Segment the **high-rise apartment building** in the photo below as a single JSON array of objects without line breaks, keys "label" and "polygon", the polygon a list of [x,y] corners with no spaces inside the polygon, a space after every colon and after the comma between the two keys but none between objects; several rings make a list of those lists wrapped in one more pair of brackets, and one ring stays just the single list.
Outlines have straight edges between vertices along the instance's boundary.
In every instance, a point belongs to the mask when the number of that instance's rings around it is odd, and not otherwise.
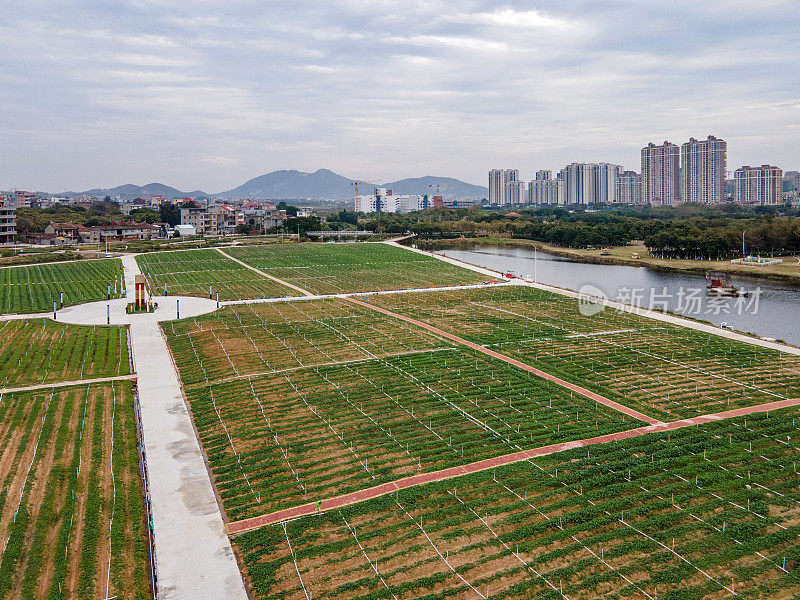
[{"label": "high-rise apartment building", "polygon": [[539,170],[536,174],[536,178],[528,183],[528,203],[536,205],[557,205],[559,202],[559,194],[560,180],[553,180],[551,170]]},{"label": "high-rise apartment building", "polygon": [[680,170],[680,148],[675,144],[666,141],[658,146],[651,142],[641,150],[641,172],[642,202],[657,205],[675,205],[680,203],[681,199]]},{"label": "high-rise apartment building", "polygon": [[502,205],[505,192],[505,186],[506,182],[505,175],[505,170],[501,169],[493,169],[489,171],[489,196],[488,200],[490,205]]},{"label": "high-rise apartment building", "polygon": [[558,178],[562,180],[563,204],[580,204],[584,205],[602,203],[612,203],[615,198],[617,182],[621,169],[619,165],[604,163],[571,163],[561,170]]},{"label": "high-rise apartment building", "polygon": [[784,181],[789,182],[793,191],[800,190],[800,171],[791,170],[793,171],[786,171],[783,177]]},{"label": "high-rise apartment building", "polygon": [[721,203],[725,201],[725,180],[727,145],[724,140],[709,135],[706,140],[699,140],[692,138],[681,146],[681,197],[683,202],[694,202],[708,204]]},{"label": "high-rise apartment building", "polygon": [[524,186],[520,197],[520,181],[518,169],[494,169],[489,172],[489,205],[504,205],[520,203],[524,202]]},{"label": "high-rise apartment building", "polygon": [[616,186],[615,203],[638,205],[642,203],[642,175],[633,171],[624,171],[619,174]]},{"label": "high-rise apartment building", "polygon": [[734,174],[734,201],[740,204],[771,205],[779,204],[781,200],[782,184],[783,178],[781,169],[775,166],[763,165],[759,167],[743,166],[736,170]]},{"label": "high-rise apartment building", "polygon": [[506,183],[506,199],[505,204],[511,205],[512,204],[525,204],[525,188],[524,181],[518,180],[513,180]]},{"label": "high-rise apartment building", "polygon": [[4,198],[0,195],[0,244],[9,244],[14,242],[16,236],[15,219],[15,212],[14,208],[6,204]]}]

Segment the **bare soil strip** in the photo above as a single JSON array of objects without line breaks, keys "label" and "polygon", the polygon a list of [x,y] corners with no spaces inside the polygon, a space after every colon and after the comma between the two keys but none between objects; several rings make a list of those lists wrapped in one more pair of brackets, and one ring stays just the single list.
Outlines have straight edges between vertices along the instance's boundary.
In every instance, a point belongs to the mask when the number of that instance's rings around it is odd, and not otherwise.
[{"label": "bare soil strip", "polygon": [[100,378],[58,382],[25,387],[11,388],[6,388],[0,389],[0,394],[33,391],[45,389],[57,388],[82,385],[96,383],[102,383],[129,380],[134,381],[138,378],[136,374],[115,376]]},{"label": "bare soil strip", "polygon": [[236,535],[268,525],[298,518],[347,506],[408,488],[474,473],[572,449],[636,437],[650,433],[665,432],[715,421],[771,411],[800,405],[800,398],[797,398],[737,409],[666,423],[661,422],[629,430],[586,439],[554,444],[487,459],[468,464],[413,476],[336,497],[320,500],[318,508],[316,502],[311,502],[291,508],[256,517],[228,523],[227,530],[230,535]]}]

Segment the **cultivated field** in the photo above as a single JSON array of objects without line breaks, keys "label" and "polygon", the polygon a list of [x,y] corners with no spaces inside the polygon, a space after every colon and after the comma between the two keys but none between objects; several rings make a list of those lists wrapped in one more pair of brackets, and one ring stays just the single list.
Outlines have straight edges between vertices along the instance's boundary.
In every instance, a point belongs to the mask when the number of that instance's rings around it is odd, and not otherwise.
[{"label": "cultivated field", "polygon": [[530,375],[493,359],[462,350],[442,349],[382,358],[291,370],[268,376],[245,377],[186,390],[194,417],[229,519],[236,520],[426,472],[551,443],[595,436],[643,424]]},{"label": "cultivated field", "polygon": [[138,469],[134,417],[130,382],[82,386],[36,392],[2,394],[0,401],[0,479],[3,483],[0,499],[0,543],[3,549],[0,564],[0,598],[149,598],[147,551],[141,482]]},{"label": "cultivated field", "polygon": [[192,250],[151,253],[139,255],[135,258],[141,270],[146,277],[153,293],[162,296],[166,282],[168,295],[178,295],[208,297],[210,285],[214,296],[219,292],[220,300],[231,300],[273,297],[296,296],[297,292],[260,275],[229,259],[213,249]]},{"label": "cultivated field", "polygon": [[326,244],[301,244],[243,247],[226,250],[230,255],[262,271],[316,294],[370,291],[386,289],[417,288],[476,283],[483,281],[486,277],[427,256],[380,243]]},{"label": "cultivated field", "polygon": [[202,317],[167,323],[162,326],[169,341],[185,386],[248,375],[274,373],[305,366],[331,364],[451,347],[451,345],[409,326],[343,300],[333,299],[229,306]]},{"label": "cultivated field", "polygon": [[566,452],[490,471],[411,489],[339,510],[257,530],[235,538],[256,598],[394,598],[591,599],[597,598],[642,599],[736,598],[782,600],[800,596],[797,571],[800,560],[800,480],[795,472],[799,416],[797,410],[730,420]]},{"label": "cultivated field", "polygon": [[502,352],[662,420],[672,420],[800,396],[800,358],[610,309],[588,316],[580,314],[576,300],[522,286],[426,293],[370,296],[368,302],[429,323],[443,330]]},{"label": "cultivated field", "polygon": [[126,329],[122,327],[96,327],[64,325],[43,319],[0,322],[0,388],[23,387],[55,382],[126,375],[130,373]]},{"label": "cultivated field", "polygon": [[115,259],[105,259],[4,268],[0,268],[0,313],[31,313],[52,311],[54,302],[61,302],[60,293],[64,294],[64,306],[99,300],[107,299],[109,285],[111,289],[111,298],[124,297],[121,260]]}]

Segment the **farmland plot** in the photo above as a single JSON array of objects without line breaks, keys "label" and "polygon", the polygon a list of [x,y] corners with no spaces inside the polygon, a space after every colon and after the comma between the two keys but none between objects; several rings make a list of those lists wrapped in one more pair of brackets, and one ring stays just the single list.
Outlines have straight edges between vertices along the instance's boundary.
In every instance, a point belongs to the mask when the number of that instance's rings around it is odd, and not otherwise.
[{"label": "farmland plot", "polygon": [[786,600],[800,596],[800,480],[794,471],[800,414],[795,409],[625,440],[556,454],[539,459],[411,489],[338,510],[256,530],[235,538],[256,598],[445,598],[639,599],[730,598]]},{"label": "farmland plot", "polygon": [[214,295],[219,292],[220,300],[252,299],[270,297],[297,296],[297,292],[260,275],[225,257],[215,250],[210,249],[164,252],[143,254],[135,257],[142,272],[146,277],[153,293],[157,295],[163,295],[166,282],[168,295],[178,295],[208,297],[209,285]]},{"label": "farmland plot", "polygon": [[800,396],[800,361],[797,357],[609,309],[590,316],[581,315],[576,300],[529,288],[507,287],[437,293],[435,299],[423,294],[370,297],[370,302],[428,322],[442,329],[510,355],[659,419],[672,420]]},{"label": "farmland plot", "polygon": [[406,250],[378,243],[321,244],[304,243],[298,244],[233,248],[227,251],[232,256],[258,269],[316,294],[371,291],[386,289],[416,288],[478,283],[487,278],[468,270],[446,263],[438,259],[410,252]]},{"label": "farmland plot", "polygon": [[441,349],[355,362],[302,368],[268,376],[241,378],[187,390],[187,397],[229,519],[236,520],[426,472],[556,442],[586,438],[643,425],[618,413],[484,355],[456,349]]},{"label": "farmland plot", "polygon": [[450,347],[433,336],[418,331],[404,323],[384,318],[372,311],[342,300],[335,299],[297,302],[230,306],[198,318],[166,323],[162,326],[172,348],[184,385],[190,385],[246,375],[271,373],[305,366],[371,359],[376,357]]},{"label": "farmland plot", "polygon": [[22,321],[7,321],[0,323],[0,388],[33,386],[38,384],[125,375],[130,373],[127,339],[127,330],[122,327],[96,327],[65,325],[42,319]]},{"label": "farmland plot", "polygon": [[111,298],[124,297],[124,286],[121,261],[117,259],[103,259],[74,262],[44,264],[0,269],[0,313],[31,313],[52,311],[54,302],[61,302],[60,294],[64,293],[64,306],[107,299],[109,286],[111,290]]},{"label": "farmland plot", "polygon": [[149,598],[146,537],[142,493],[137,458],[135,426],[130,382],[110,385],[78,386],[51,391],[4,394],[0,400],[0,444],[3,449],[0,471],[3,486],[0,495],[0,540],[3,550],[0,560],[0,598]]}]

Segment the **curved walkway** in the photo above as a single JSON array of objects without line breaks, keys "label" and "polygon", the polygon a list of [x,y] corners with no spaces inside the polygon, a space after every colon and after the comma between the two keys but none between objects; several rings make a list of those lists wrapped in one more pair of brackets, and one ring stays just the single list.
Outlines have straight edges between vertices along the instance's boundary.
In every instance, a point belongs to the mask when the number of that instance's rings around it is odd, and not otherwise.
[{"label": "curved walkway", "polygon": [[580,386],[573,384],[527,364],[485,347],[444,331],[426,323],[356,299],[352,297],[345,297],[348,301],[417,326],[445,338],[507,363],[555,384],[631,417],[649,424],[659,424],[658,420],[593,392]]},{"label": "curved walkway", "polygon": [[[636,428],[621,432],[574,441],[555,444],[513,453],[441,470],[412,476],[336,497],[321,500],[319,510],[323,512],[344,507],[412,487],[449,479],[573,449],[641,436],[648,434],[674,430],[726,419],[800,405],[800,398],[727,411],[666,423],[659,423]],[[236,535],[265,526],[318,513],[315,501],[298,506],[251,518],[228,523],[227,528],[229,534]]]}]

